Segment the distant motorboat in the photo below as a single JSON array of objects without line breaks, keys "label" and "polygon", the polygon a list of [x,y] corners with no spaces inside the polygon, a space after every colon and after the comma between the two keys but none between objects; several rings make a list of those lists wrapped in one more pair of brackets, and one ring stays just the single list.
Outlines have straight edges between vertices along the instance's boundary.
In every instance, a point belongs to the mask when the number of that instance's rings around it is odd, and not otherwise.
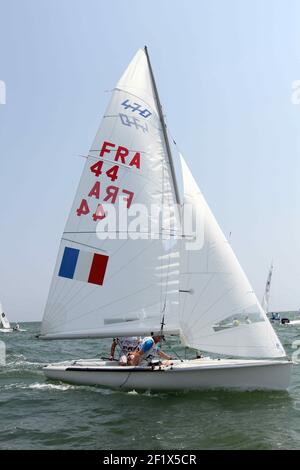
[{"label": "distant motorboat", "polygon": [[281,325],[286,326],[295,326],[299,325],[300,327],[300,319],[292,320],[285,316],[281,317],[280,313],[278,312],[272,312],[270,317],[270,321],[274,323],[275,322]]},{"label": "distant motorboat", "polygon": [[289,326],[300,326],[300,319],[292,320],[291,320],[288,318],[283,318],[280,320],[280,324],[282,325]]}]

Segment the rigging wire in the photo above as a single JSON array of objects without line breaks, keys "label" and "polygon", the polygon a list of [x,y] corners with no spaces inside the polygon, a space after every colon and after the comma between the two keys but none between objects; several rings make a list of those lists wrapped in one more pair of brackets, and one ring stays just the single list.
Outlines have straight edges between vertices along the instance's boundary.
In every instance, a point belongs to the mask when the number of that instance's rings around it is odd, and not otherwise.
[{"label": "rigging wire", "polygon": [[170,343],[165,340],[165,342],[169,349],[170,348],[171,350],[181,362],[185,362],[184,361]]}]

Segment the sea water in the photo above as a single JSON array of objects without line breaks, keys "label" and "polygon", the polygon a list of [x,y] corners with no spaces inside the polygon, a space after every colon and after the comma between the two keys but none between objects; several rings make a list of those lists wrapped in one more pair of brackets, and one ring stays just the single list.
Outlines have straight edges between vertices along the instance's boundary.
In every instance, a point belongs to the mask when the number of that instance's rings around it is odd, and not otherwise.
[{"label": "sea water", "polygon": [[[300,449],[300,364],[294,366],[291,385],[288,392],[257,392],[207,391],[176,393],[159,393],[113,390],[92,386],[77,386],[46,380],[41,369],[44,364],[57,361],[108,356],[110,349],[110,340],[43,341],[36,338],[40,327],[39,323],[24,323],[27,332],[0,334],[0,340],[6,343],[6,366],[0,366],[0,449],[7,449],[142,449],[147,450],[190,449]],[[300,336],[300,327],[274,326],[289,356],[294,352],[292,345]],[[168,348],[177,342],[171,337],[163,348],[174,356],[174,352]],[[181,356],[186,355],[183,347],[175,347]]]}]

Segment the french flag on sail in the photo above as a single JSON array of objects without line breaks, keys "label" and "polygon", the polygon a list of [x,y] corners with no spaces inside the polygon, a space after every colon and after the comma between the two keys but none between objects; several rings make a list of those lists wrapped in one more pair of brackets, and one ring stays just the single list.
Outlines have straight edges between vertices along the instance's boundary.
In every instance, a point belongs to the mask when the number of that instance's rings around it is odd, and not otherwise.
[{"label": "french flag on sail", "polygon": [[59,271],[58,276],[99,285],[103,285],[106,270],[109,257],[105,255],[88,251],[81,250],[68,247],[65,247]]}]

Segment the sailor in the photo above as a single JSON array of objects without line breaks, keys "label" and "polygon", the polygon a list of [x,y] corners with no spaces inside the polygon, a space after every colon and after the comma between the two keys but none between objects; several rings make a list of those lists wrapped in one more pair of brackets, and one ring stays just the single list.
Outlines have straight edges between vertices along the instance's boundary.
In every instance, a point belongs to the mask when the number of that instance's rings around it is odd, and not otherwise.
[{"label": "sailor", "polygon": [[109,359],[112,361],[116,359],[114,358],[115,354],[115,350],[118,345],[120,349],[119,365],[127,365],[127,356],[129,352],[133,352],[136,351],[141,341],[140,337],[131,336],[133,337],[126,337],[114,338],[111,345],[111,354]]},{"label": "sailor", "polygon": [[128,354],[128,360],[127,364],[135,366],[141,364],[142,360],[149,359],[156,355],[162,358],[167,360],[171,360],[173,358],[160,350],[160,342],[165,338],[161,335],[155,335],[154,336],[152,332],[151,336],[143,338],[136,351]]},{"label": "sailor", "polygon": [[13,329],[15,331],[19,331],[20,329],[20,327],[18,323],[17,322]]}]

